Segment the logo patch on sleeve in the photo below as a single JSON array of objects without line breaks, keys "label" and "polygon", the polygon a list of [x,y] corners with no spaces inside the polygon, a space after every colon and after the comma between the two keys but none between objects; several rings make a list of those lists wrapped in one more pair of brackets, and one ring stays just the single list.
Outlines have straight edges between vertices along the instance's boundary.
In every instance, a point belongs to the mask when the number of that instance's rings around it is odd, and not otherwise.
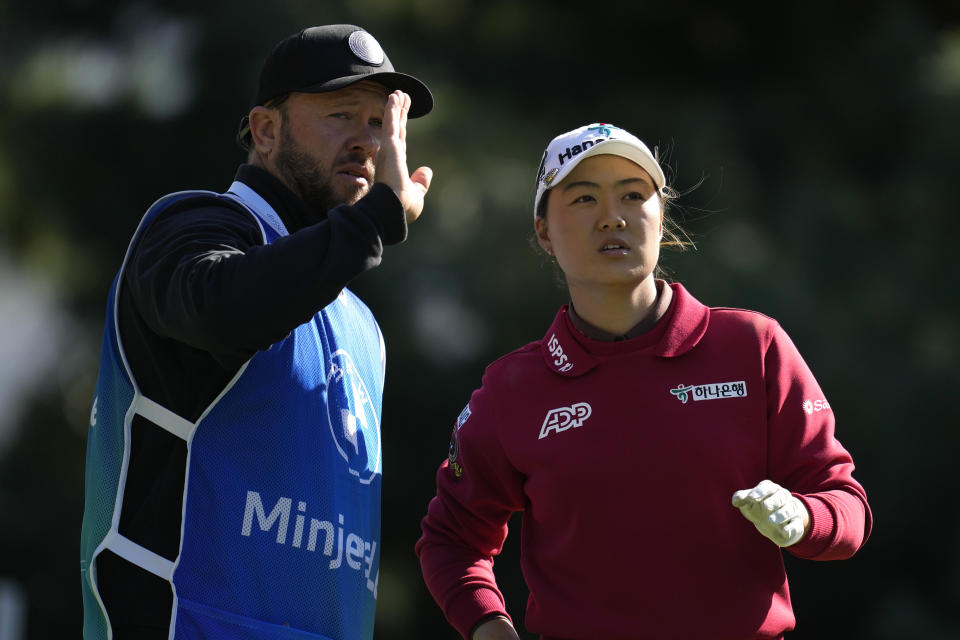
[{"label": "logo patch on sleeve", "polygon": [[469,418],[471,416],[471,412],[470,407],[468,403],[461,412],[458,417],[456,423],[456,429],[459,430],[462,426]]},{"label": "logo patch on sleeve", "polygon": [[821,399],[813,400],[807,399],[802,404],[802,410],[808,415],[812,415],[813,413],[832,409],[826,399]]},{"label": "logo patch on sleeve", "polygon": [[455,477],[459,479],[463,474],[463,468],[459,461],[459,445],[458,432],[471,416],[471,412],[469,402],[460,413],[452,430],[448,453],[448,459],[449,467]]},{"label": "logo patch on sleeve", "polygon": [[455,478],[459,479],[463,474],[463,468],[458,459],[459,457],[459,445],[458,434],[459,424],[452,431],[448,452],[448,458],[449,468],[453,473]]}]

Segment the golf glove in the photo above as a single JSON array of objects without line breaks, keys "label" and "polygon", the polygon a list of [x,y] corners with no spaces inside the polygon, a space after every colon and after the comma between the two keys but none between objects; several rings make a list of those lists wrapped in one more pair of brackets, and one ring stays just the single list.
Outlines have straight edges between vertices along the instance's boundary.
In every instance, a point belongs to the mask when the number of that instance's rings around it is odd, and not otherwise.
[{"label": "golf glove", "polygon": [[760,533],[781,547],[786,547],[794,544],[803,538],[805,531],[804,521],[809,522],[809,514],[803,502],[779,485],[769,480],[763,480],[755,488],[736,491],[733,495],[732,502],[734,506],[739,508],[744,517],[753,523]]}]

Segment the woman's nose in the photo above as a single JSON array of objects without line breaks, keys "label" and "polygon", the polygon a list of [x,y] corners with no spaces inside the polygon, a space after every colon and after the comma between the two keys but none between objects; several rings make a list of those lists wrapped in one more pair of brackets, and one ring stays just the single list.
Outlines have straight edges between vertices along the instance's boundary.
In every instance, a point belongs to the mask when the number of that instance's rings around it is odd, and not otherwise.
[{"label": "woman's nose", "polygon": [[599,228],[604,231],[617,230],[622,230],[627,226],[625,218],[614,214],[605,216],[600,220]]}]

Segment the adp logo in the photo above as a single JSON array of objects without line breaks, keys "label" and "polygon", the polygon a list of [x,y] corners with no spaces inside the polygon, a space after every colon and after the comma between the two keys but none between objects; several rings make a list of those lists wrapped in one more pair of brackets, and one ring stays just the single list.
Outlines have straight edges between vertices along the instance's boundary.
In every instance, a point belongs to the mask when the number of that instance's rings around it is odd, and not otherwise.
[{"label": "adp logo", "polygon": [[328,423],[335,445],[347,464],[349,472],[357,477],[362,484],[369,484],[381,470],[381,449],[379,420],[376,409],[362,378],[348,353],[342,349],[332,354],[330,367],[327,373],[327,413]]},{"label": "adp logo", "polygon": [[552,432],[561,432],[571,428],[581,426],[590,416],[592,412],[592,407],[587,403],[577,403],[569,407],[563,407],[554,409],[548,412],[546,416],[540,431],[539,439],[545,438]]}]

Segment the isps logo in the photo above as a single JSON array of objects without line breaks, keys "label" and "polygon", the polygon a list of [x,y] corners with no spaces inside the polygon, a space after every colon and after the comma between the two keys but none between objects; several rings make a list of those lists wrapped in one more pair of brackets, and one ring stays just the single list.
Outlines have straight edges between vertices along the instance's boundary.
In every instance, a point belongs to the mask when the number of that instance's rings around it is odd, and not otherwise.
[{"label": "isps logo", "polygon": [[573,428],[581,426],[590,416],[592,412],[592,407],[587,403],[583,402],[574,404],[568,407],[562,407],[550,410],[546,416],[540,431],[539,439],[545,438],[552,432],[558,433]]},{"label": "isps logo", "polygon": [[552,334],[548,342],[547,349],[554,358],[552,363],[557,369],[557,371],[562,373],[570,371],[573,367],[572,363],[568,362],[568,358],[555,334]]},{"label": "isps logo", "polygon": [[381,470],[381,448],[379,419],[376,408],[362,377],[347,351],[337,350],[331,357],[331,363],[327,373],[327,415],[329,428],[338,451],[346,462],[350,474],[356,476],[362,484],[369,484]]}]

